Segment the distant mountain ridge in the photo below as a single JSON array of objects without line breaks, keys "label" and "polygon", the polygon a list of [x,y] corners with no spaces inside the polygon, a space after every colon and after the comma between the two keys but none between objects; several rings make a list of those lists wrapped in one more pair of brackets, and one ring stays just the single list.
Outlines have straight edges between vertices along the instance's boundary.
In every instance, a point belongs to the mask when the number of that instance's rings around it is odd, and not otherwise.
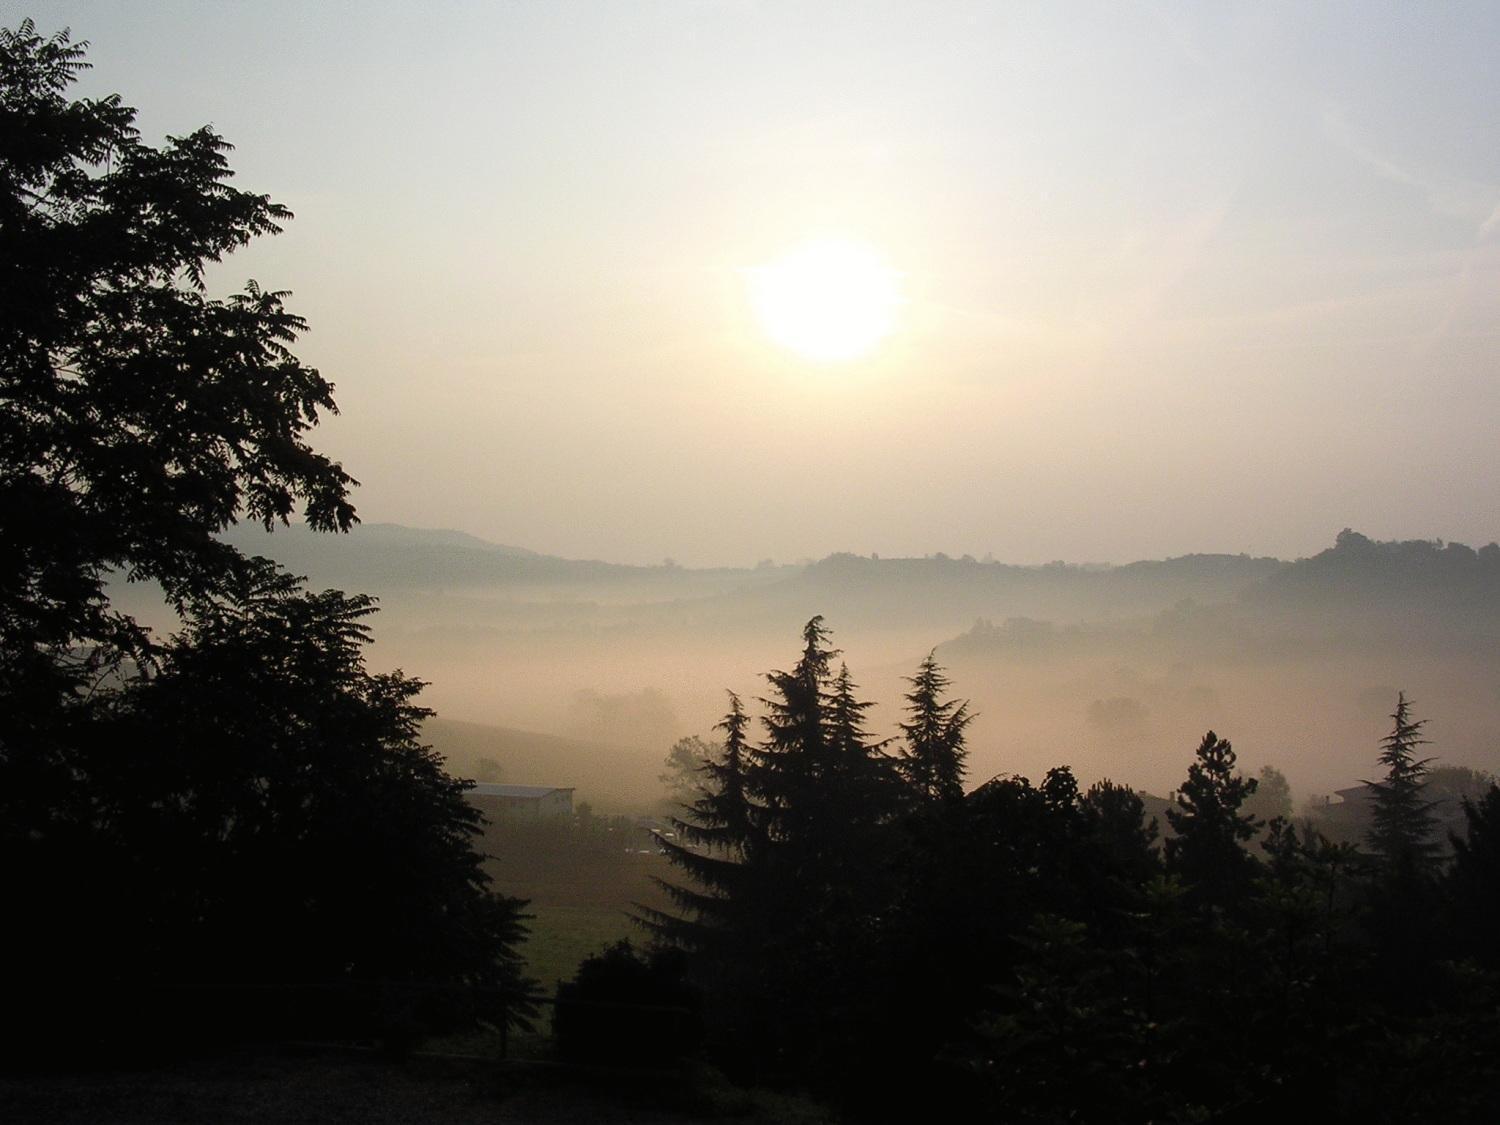
[{"label": "distant mountain ridge", "polygon": [[1367,635],[1387,634],[1398,637],[1406,629],[1437,630],[1456,643],[1500,638],[1500,547],[1492,542],[1476,550],[1462,543],[1420,540],[1378,542],[1347,528],[1337,536],[1334,546],[1306,559],[1298,560],[1241,593],[1239,603],[1243,609],[1307,632],[1332,626],[1353,627]]},{"label": "distant mountain ridge", "polygon": [[1156,614],[1188,601],[1265,619],[1363,615],[1378,609],[1390,616],[1420,613],[1471,625],[1500,621],[1500,545],[1480,548],[1438,541],[1379,542],[1346,528],[1324,552],[1291,562],[1247,555],[1195,554],[1116,565],[1018,565],[936,555],[920,558],[882,558],[840,552],[806,565],[735,569],[642,566],[560,558],[488,541],[464,532],[377,523],[359,525],[347,536],[317,534],[298,524],[266,535],[257,525],[237,525],[224,538],[244,551],[268,555],[315,584],[370,591],[399,599],[404,591],[469,591],[522,596],[529,591],[578,590],[575,596],[638,605],[654,620],[685,619],[747,623],[822,613],[835,622],[880,622],[896,627],[932,619],[964,625],[976,619],[1022,617],[1063,622],[1107,621]]},{"label": "distant mountain ridge", "polygon": [[1306,559],[1298,560],[1268,579],[1253,593],[1256,598],[1292,600],[1309,597],[1324,599],[1397,591],[1409,594],[1473,597],[1483,601],[1500,594],[1500,545],[1492,542],[1477,550],[1462,543],[1424,540],[1376,541],[1347,528],[1338,534],[1334,546]]},{"label": "distant mountain ridge", "polygon": [[306,575],[315,585],[326,584],[352,588],[400,586],[461,586],[538,578],[554,579],[571,574],[594,577],[601,573],[632,569],[611,564],[558,559],[525,548],[497,544],[458,530],[413,528],[393,523],[360,523],[345,535],[314,532],[301,523],[277,527],[269,534],[257,524],[242,521],[225,532],[221,538],[246,553],[272,558],[295,573]]}]

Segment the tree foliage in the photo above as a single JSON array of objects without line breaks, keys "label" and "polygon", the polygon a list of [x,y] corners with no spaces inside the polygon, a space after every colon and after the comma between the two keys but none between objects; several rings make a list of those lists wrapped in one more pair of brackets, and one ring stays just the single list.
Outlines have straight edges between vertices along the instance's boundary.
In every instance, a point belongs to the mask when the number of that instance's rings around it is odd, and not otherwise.
[{"label": "tree foliage", "polygon": [[[85,49],[63,33],[44,39],[30,21],[0,33],[0,583],[0,868],[8,879],[0,979],[11,1001],[0,1035],[86,1038],[133,1011],[136,1036],[184,1015],[183,997],[219,996],[224,1011],[180,1020],[176,1031],[226,1029],[247,1018],[251,997],[305,987],[345,998],[344,1013],[367,1024],[429,1001],[514,1021],[526,1016],[516,946],[524,932],[521,903],[492,894],[473,843],[481,819],[420,737],[419,680],[365,669],[369,597],[309,592],[263,559],[247,559],[215,537],[238,518],[285,522],[298,505],[312,528],[346,531],[354,521],[348,473],[307,444],[307,432],[334,407],[333,386],[289,351],[305,324],[253,281],[226,299],[209,295],[210,268],[257,236],[276,233],[291,213],[265,196],[233,188],[223,139],[205,128],[155,147],[143,143],[121,98],[69,100]],[[164,643],[108,603],[107,581],[117,577],[158,582],[183,625]],[[301,1018],[289,1008],[249,1032],[280,1031]]]},{"label": "tree foliage", "polygon": [[935,652],[929,652],[915,675],[906,680],[912,689],[905,695],[908,718],[899,725],[905,742],[898,766],[911,789],[926,801],[942,800],[952,802],[962,797],[966,755],[965,731],[973,719],[968,703],[944,698],[951,683],[935,659]]},{"label": "tree foliage", "polygon": [[1420,734],[1427,720],[1413,720],[1410,705],[1403,692],[1398,694],[1398,702],[1391,716],[1393,730],[1382,740],[1379,761],[1387,769],[1381,781],[1364,781],[1371,800],[1372,823],[1367,836],[1368,845],[1390,876],[1401,879],[1419,876],[1429,871],[1437,855],[1436,822],[1424,793],[1430,758],[1418,758],[1417,748],[1428,743]]},{"label": "tree foliage", "polygon": [[1257,820],[1240,809],[1257,788],[1257,782],[1236,772],[1236,757],[1230,743],[1209,730],[1200,744],[1174,806],[1165,813],[1175,834],[1164,842],[1168,869],[1183,879],[1203,903],[1227,906],[1243,895],[1254,872],[1254,860],[1244,845],[1256,834]]},{"label": "tree foliage", "polygon": [[[1247,807],[1257,783],[1240,775],[1231,745],[1211,732],[1199,744],[1169,820],[1173,833],[1160,849],[1141,794],[1106,780],[1083,789],[1067,766],[1050,769],[1040,783],[1002,774],[951,800],[912,782],[909,753],[892,761],[868,732],[866,707],[817,618],[804,629],[801,657],[789,671],[771,673],[762,740],[750,746],[745,713],[732,696],[724,751],[704,769],[703,794],[667,851],[688,879],[673,889],[683,917],[657,917],[656,933],[686,951],[690,976],[705,987],[704,1041],[713,1057],[734,1072],[809,1088],[836,1100],[856,1119],[1163,1121],[1315,1116],[1323,1121],[1493,1118],[1500,1024],[1493,1016],[1494,895],[1493,828],[1500,790],[1474,806],[1448,889],[1454,938],[1447,948],[1474,959],[1442,965],[1428,928],[1402,926],[1414,905],[1435,916],[1439,899],[1393,898],[1352,844],[1335,844],[1278,816],[1263,826]],[[910,682],[940,701],[931,658]],[[1285,790],[1267,806],[1285,812]]]},{"label": "tree foliage", "polygon": [[675,805],[690,805],[697,797],[701,789],[700,771],[713,757],[715,747],[696,735],[679,738],[668,749],[658,780]]},{"label": "tree foliage", "polygon": [[690,885],[657,879],[681,911],[678,915],[641,906],[639,918],[659,939],[683,948],[704,949],[724,940],[736,906],[741,905],[747,876],[746,859],[754,852],[759,830],[758,810],[753,806],[747,771],[749,718],[738,695],[728,692],[730,709],[715,729],[724,732],[723,745],[709,751],[696,768],[696,799],[672,820],[676,838],[658,837],[658,843],[673,863],[692,877]]},{"label": "tree foliage", "polygon": [[1492,783],[1478,800],[1464,800],[1465,830],[1463,836],[1453,834],[1454,861],[1450,876],[1451,890],[1466,951],[1492,968],[1500,968],[1500,786]]},{"label": "tree foliage", "polygon": [[143,633],[107,603],[105,581],[112,572],[159,581],[175,602],[224,588],[241,560],[213,536],[243,514],[267,525],[288,518],[298,501],[314,528],[345,530],[354,520],[348,473],[306,443],[305,434],[334,405],[332,385],[288,350],[306,324],[283,306],[285,294],[248,283],[242,292],[218,300],[208,294],[209,267],[258,236],[277,233],[292,213],[267,197],[232,187],[227,143],[207,127],[154,148],[140,140],[132,111],[118,96],[70,101],[68,89],[87,62],[65,32],[44,39],[29,20],[0,34],[0,539],[9,547],[0,558],[0,673],[11,679],[37,664],[36,656],[82,645],[141,648]]}]

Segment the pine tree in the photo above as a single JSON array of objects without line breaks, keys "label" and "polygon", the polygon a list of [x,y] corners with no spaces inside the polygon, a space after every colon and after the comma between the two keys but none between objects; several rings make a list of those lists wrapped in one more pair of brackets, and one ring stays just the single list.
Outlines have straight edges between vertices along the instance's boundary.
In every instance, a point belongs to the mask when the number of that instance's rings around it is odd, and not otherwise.
[{"label": "pine tree", "polygon": [[818,789],[817,845],[821,849],[819,877],[830,896],[839,898],[856,914],[881,893],[880,884],[887,871],[881,858],[887,851],[882,838],[903,805],[902,785],[893,761],[884,752],[885,743],[874,742],[864,728],[864,715],[873,704],[858,699],[848,667],[843,664],[831,683],[825,703],[826,736],[832,769]]},{"label": "pine tree", "polygon": [[1392,716],[1393,730],[1382,741],[1382,750],[1378,760],[1386,767],[1386,777],[1380,782],[1364,781],[1371,803],[1373,820],[1366,839],[1371,850],[1380,860],[1387,874],[1398,879],[1421,875],[1431,870],[1438,851],[1435,835],[1436,823],[1431,811],[1432,803],[1422,796],[1429,764],[1434,759],[1417,757],[1417,748],[1428,743],[1420,734],[1427,720],[1412,720],[1411,705],[1402,692]]},{"label": "pine tree", "polygon": [[1387,768],[1384,780],[1363,782],[1370,799],[1372,822],[1365,840],[1376,861],[1376,879],[1367,887],[1370,894],[1366,922],[1374,941],[1376,971],[1383,977],[1386,1003],[1398,1010],[1414,1013],[1427,1005],[1435,982],[1436,966],[1450,938],[1439,915],[1441,901],[1434,875],[1438,851],[1432,803],[1423,796],[1430,758],[1417,758],[1418,748],[1428,742],[1421,734],[1426,720],[1414,720],[1405,693],[1399,693],[1391,732],[1382,740],[1379,761]]},{"label": "pine tree", "polygon": [[1252,838],[1260,825],[1254,816],[1240,812],[1241,806],[1255,791],[1258,783],[1235,772],[1236,758],[1230,743],[1209,730],[1196,751],[1196,758],[1176,799],[1176,807],[1165,812],[1175,835],[1164,842],[1168,872],[1181,876],[1202,905],[1230,906],[1247,891],[1257,863],[1242,844]]},{"label": "pine tree", "polygon": [[766,739],[750,753],[749,776],[752,790],[765,806],[765,829],[771,843],[802,843],[819,831],[822,818],[818,807],[821,788],[834,771],[825,706],[832,658],[839,653],[827,646],[828,633],[821,616],[815,616],[804,625],[802,656],[791,671],[773,671],[766,676],[773,694],[760,700],[767,710],[762,720]]},{"label": "pine tree", "polygon": [[884,823],[895,813],[899,796],[899,779],[894,762],[885,752],[886,742],[873,742],[864,727],[864,715],[873,704],[856,698],[855,687],[847,666],[841,664],[840,671],[833,679],[826,703],[827,734],[832,768],[828,797],[831,812],[847,825]]},{"label": "pine tree", "polygon": [[834,674],[827,630],[816,616],[804,627],[802,656],[791,670],[770,672],[762,741],[752,748],[746,744],[747,719],[736,698],[720,728],[726,736],[723,755],[706,770],[705,793],[680,823],[681,840],[662,842],[672,862],[690,877],[686,885],[664,884],[683,917],[643,909],[641,920],[662,939],[695,952],[695,974],[713,999],[719,1033],[742,1061],[798,1058],[797,1067],[827,1068],[867,1022],[874,997],[868,976],[890,886],[884,858],[893,852],[886,838],[900,798],[893,765],[865,730],[864,716],[871,705],[859,699],[846,666]]},{"label": "pine tree", "polygon": [[935,660],[935,653],[930,652],[919,667],[917,676],[906,678],[912,689],[906,696],[908,720],[899,724],[905,740],[898,767],[910,788],[924,803],[961,799],[966,756],[965,731],[972,719],[968,701],[944,700],[950,681]]},{"label": "pine tree", "polygon": [[749,718],[738,695],[728,691],[730,709],[715,728],[725,734],[721,758],[708,760],[704,766],[707,782],[704,796],[697,805],[697,842],[717,847],[727,854],[744,854],[752,846],[753,812],[746,780],[746,767],[749,750],[747,732]]},{"label": "pine tree", "polygon": [[655,879],[683,914],[677,915],[641,906],[637,919],[663,941],[688,949],[704,949],[733,924],[733,913],[747,885],[746,859],[757,852],[757,811],[752,800],[746,771],[749,748],[747,736],[749,718],[738,695],[729,691],[730,709],[715,729],[725,733],[724,745],[717,755],[702,764],[703,782],[700,795],[684,816],[672,820],[677,839],[657,837],[670,862],[689,877],[690,885]]}]

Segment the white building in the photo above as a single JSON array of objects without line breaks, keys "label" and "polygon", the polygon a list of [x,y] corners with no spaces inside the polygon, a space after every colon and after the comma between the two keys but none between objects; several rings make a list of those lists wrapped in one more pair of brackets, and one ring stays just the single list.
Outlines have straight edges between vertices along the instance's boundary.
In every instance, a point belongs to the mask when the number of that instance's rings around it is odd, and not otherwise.
[{"label": "white building", "polygon": [[567,788],[486,783],[476,783],[467,792],[468,799],[478,807],[493,821],[542,820],[572,817],[572,802],[573,788]]}]

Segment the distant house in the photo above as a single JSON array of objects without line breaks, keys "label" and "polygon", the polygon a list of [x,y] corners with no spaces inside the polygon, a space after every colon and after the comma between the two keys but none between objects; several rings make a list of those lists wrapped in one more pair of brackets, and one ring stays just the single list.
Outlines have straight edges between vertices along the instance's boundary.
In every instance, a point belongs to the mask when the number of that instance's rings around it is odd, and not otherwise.
[{"label": "distant house", "polygon": [[572,817],[574,788],[517,785],[490,783],[476,783],[467,792],[468,799],[494,821],[536,821]]},{"label": "distant house", "polygon": [[[1463,811],[1463,800],[1478,801],[1491,779],[1490,774],[1465,767],[1437,766],[1430,769],[1422,793],[1434,821],[1432,841],[1446,852],[1450,835],[1464,836],[1467,832],[1467,821]],[[1364,845],[1373,822],[1374,808],[1374,789],[1363,784],[1337,790],[1311,813],[1315,827],[1334,840]]]}]

